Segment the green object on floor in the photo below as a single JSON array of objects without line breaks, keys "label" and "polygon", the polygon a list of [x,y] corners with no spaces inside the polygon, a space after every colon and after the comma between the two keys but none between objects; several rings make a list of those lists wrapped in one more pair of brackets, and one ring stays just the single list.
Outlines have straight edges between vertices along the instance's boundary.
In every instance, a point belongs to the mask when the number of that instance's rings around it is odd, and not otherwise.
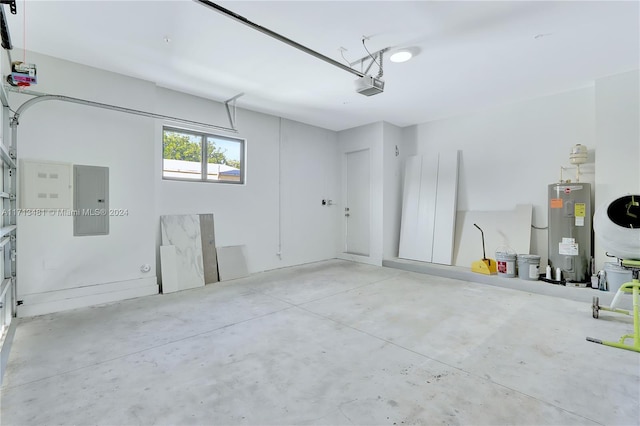
[{"label": "green object on floor", "polygon": [[[634,334],[625,334],[617,341],[605,341],[598,339],[587,337],[587,341],[614,347],[633,351],[640,352],[640,325],[638,300],[640,292],[640,282],[639,278],[640,268],[640,261],[636,260],[627,260],[622,262],[622,266],[632,269],[633,273],[633,281],[622,284],[612,302],[611,306],[600,306],[598,297],[593,297],[592,308],[592,316],[597,319],[599,315],[600,310],[633,316],[634,330]],[[622,293],[631,293],[633,298],[633,311],[615,308],[616,302]],[[625,341],[629,339],[633,339],[633,344],[626,344]]]}]

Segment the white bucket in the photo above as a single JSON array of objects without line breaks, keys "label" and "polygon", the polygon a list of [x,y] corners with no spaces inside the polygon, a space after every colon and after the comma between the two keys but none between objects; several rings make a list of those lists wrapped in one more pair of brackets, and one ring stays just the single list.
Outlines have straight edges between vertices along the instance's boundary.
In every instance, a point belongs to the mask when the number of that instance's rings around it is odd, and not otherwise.
[{"label": "white bucket", "polygon": [[605,275],[607,286],[608,291],[616,293],[621,286],[621,285],[627,282],[632,282],[632,271],[623,267],[619,265],[615,262],[605,262],[604,265]]},{"label": "white bucket", "polygon": [[539,276],[540,256],[536,255],[522,254],[517,255],[518,267],[518,275],[520,279],[531,280],[538,280]]},{"label": "white bucket", "polygon": [[516,254],[505,252],[501,252],[497,251],[495,254],[496,258],[498,275],[509,277],[515,277],[516,273]]}]

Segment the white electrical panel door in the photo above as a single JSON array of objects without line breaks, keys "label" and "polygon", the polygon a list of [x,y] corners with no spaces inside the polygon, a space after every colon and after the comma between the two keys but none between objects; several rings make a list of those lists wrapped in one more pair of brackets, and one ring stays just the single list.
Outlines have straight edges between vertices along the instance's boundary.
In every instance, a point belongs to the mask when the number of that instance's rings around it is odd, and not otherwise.
[{"label": "white electrical panel door", "polygon": [[72,164],[62,163],[43,162],[23,160],[20,167],[21,173],[20,187],[21,191],[20,198],[21,208],[26,209],[71,209],[73,204],[72,199]]}]

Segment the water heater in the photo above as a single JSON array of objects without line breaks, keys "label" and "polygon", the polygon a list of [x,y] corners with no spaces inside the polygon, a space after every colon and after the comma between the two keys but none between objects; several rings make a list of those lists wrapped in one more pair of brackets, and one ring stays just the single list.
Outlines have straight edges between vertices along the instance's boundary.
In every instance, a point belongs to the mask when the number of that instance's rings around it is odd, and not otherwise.
[{"label": "water heater", "polygon": [[587,183],[556,183],[548,186],[548,195],[549,199],[548,218],[549,233],[548,240],[548,256],[550,265],[553,269],[560,268],[564,279],[569,282],[582,283],[589,281],[590,277],[590,271],[592,231],[591,196],[591,185]]}]

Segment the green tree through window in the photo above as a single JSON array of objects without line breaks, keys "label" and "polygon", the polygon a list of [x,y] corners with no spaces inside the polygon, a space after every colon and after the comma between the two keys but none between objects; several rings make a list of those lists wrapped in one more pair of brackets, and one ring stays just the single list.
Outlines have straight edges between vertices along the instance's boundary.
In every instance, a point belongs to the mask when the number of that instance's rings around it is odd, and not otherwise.
[{"label": "green tree through window", "polygon": [[208,163],[223,164],[240,169],[240,161],[227,158],[226,154],[227,150],[216,145],[215,142],[208,140],[207,143]]},{"label": "green tree through window", "polygon": [[190,140],[195,137],[186,134],[182,134],[166,131],[164,133],[164,149],[163,156],[165,159],[169,159],[189,161],[200,162],[201,160],[201,147],[200,143]]}]

